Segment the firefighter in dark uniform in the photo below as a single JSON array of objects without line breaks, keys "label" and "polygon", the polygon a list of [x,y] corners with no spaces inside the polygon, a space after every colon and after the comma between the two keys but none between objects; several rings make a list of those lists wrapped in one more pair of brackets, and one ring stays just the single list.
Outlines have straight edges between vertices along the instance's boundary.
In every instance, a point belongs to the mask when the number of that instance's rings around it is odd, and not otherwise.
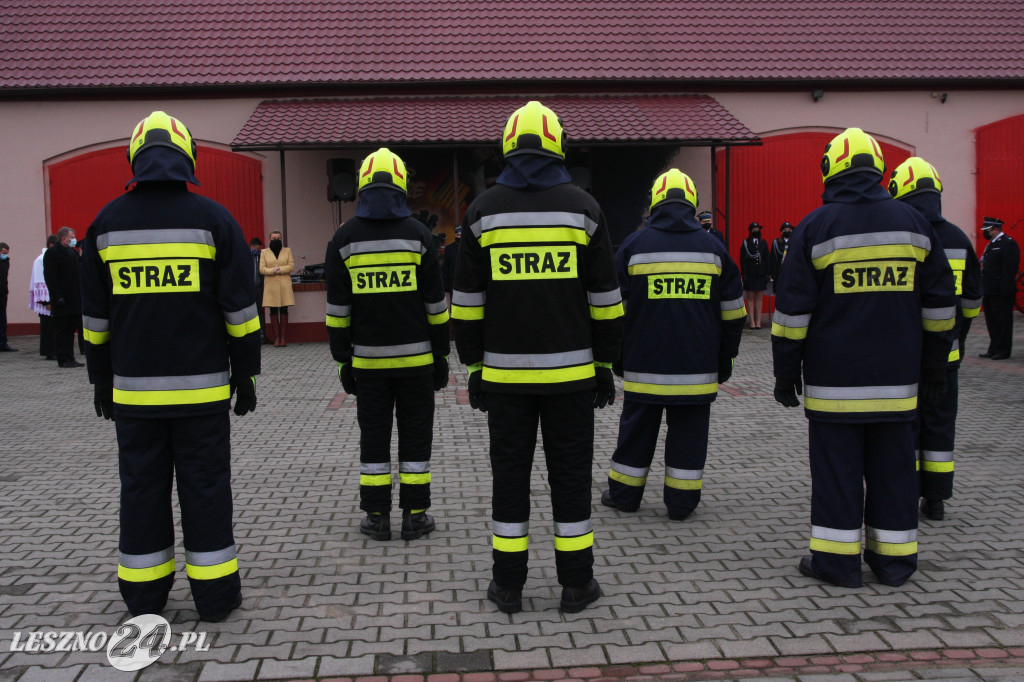
[{"label": "firefighter in dark uniform", "polygon": [[952,271],[931,225],[916,209],[893,200],[879,183],[885,167],[878,142],[858,128],[849,128],[830,142],[822,158],[823,206],[808,214],[795,230],[781,273],[776,312],[772,327],[776,401],[786,406],[798,406],[803,372],[812,484],[810,554],[800,561],[800,573],[840,586],[857,587],[862,584],[860,559],[862,527],[866,525],[864,559],[882,583],[899,587],[917,568],[917,507],[919,488],[913,430],[919,392],[933,399],[945,389],[948,358],[955,332],[955,301]]},{"label": "firefighter in dark uniform", "polygon": [[724,244],[725,240],[723,233],[717,229],[713,227],[712,213],[708,211],[700,212],[697,217],[703,230],[704,230]]},{"label": "firefighter in dark uniform", "polygon": [[[622,364],[625,397],[617,443],[609,473],[609,488],[601,495],[603,504],[624,511],[636,511],[640,505],[659,434],[663,411],[667,413],[668,429],[665,450],[664,502],[671,520],[683,520],[695,510],[701,498],[703,471],[707,454],[711,402],[716,400],[718,385],[728,380],[741,338],[745,308],[739,273],[724,244],[704,233],[694,216],[698,198],[692,179],[673,168],[657,178],[651,190],[651,214],[644,227],[627,238],[616,253],[616,267],[626,311]],[[665,353],[666,343],[671,344],[672,353]]]},{"label": "firefighter in dark uniform", "polygon": [[954,469],[955,424],[958,407],[958,373],[963,347],[973,319],[979,314],[981,301],[980,264],[969,238],[959,227],[943,218],[941,211],[942,182],[936,169],[920,157],[911,157],[893,171],[889,185],[889,192],[895,198],[916,208],[932,225],[953,272],[957,298],[956,333],[946,372],[946,392],[935,399],[923,394],[919,396],[917,427],[922,510],[930,520],[944,519],[944,501],[952,496]]},{"label": "firefighter in dark uniform", "polygon": [[327,284],[327,325],[332,356],[338,364],[339,377],[346,393],[357,396],[357,417],[360,429],[360,507],[366,514],[359,531],[376,540],[391,540],[390,512],[392,505],[391,449],[393,414],[397,422],[400,493],[399,505],[403,513],[401,538],[414,540],[435,530],[435,519],[425,512],[430,506],[430,465],[433,429],[434,393],[448,385],[449,320],[434,237],[422,223],[412,217],[406,202],[407,174],[403,160],[384,147],[365,158],[359,171],[356,215],[337,230],[328,246],[324,265]]},{"label": "firefighter in dark uniform", "polygon": [[608,229],[597,201],[572,183],[564,162],[566,137],[556,114],[533,100],[510,115],[501,140],[506,166],[495,184],[473,202],[465,216],[451,311],[460,358],[469,368],[469,395],[472,406],[488,413],[492,475],[493,577],[487,595],[503,612],[514,613],[522,609],[522,589],[527,578],[530,481],[539,420],[551,487],[557,574],[563,588],[560,607],[565,612],[579,612],[602,595],[593,576],[593,535],[590,517],[595,409],[612,403],[615,389],[611,367],[619,353],[622,311]]},{"label": "firefighter in dark uniform", "polygon": [[986,325],[990,338],[988,350],[979,356],[996,360],[1008,359],[1011,355],[1013,335],[1013,312],[1016,294],[1016,281],[1020,258],[1019,246],[1009,235],[1002,231],[1003,221],[996,218],[984,217],[982,232],[988,242],[981,258],[983,299]]},{"label": "firefighter in dark uniform", "polygon": [[770,261],[770,276],[774,286],[776,287],[783,260],[784,261],[793,230],[792,224],[787,221],[783,223],[780,228],[780,236],[774,240],[771,245],[769,263]]},{"label": "firefighter in dark uniform", "polygon": [[250,252],[239,225],[222,205],[187,190],[186,182],[195,183],[196,145],[184,123],[158,110],[136,125],[127,150],[136,188],[104,206],[90,227],[83,245],[82,274],[83,322],[89,378],[94,385],[96,415],[115,420],[121,480],[119,586],[131,614],[158,613],[164,608],[175,572],[171,490],[176,476],[185,554],[185,567],[200,620],[217,622],[241,603],[240,581],[232,528],[229,401],[237,390],[236,416],[256,409],[255,376],[260,370],[260,334]]}]

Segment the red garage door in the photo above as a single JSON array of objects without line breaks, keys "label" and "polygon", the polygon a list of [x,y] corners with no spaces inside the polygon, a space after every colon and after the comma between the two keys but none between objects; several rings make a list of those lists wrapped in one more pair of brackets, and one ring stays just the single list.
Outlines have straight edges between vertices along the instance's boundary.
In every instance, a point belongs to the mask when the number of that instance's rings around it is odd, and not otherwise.
[{"label": "red garage door", "polygon": [[[47,169],[50,207],[50,230],[55,233],[62,225],[74,228],[81,239],[100,209],[110,201],[124,193],[124,186],[133,176],[126,159],[124,147],[116,147],[87,153],[49,165]],[[217,201],[226,207],[241,225],[247,240],[254,236],[264,239],[264,232],[261,168],[260,161],[240,154],[200,146],[196,175],[201,187],[190,186],[193,191]]]},{"label": "red garage door", "polygon": [[992,216],[1005,221],[1004,229],[1019,242],[1024,236],[1024,192],[1021,187],[1024,176],[1024,114],[990,124],[976,130],[977,168],[976,192],[977,200],[977,212],[975,224],[970,232],[979,243],[979,254],[986,244],[977,231],[984,216]]},{"label": "red garage door", "polygon": [[[725,173],[725,150],[718,151],[717,199],[720,213],[715,224],[724,231],[724,213],[729,215],[729,251],[738,260],[742,240],[747,236],[747,226],[755,221],[764,226],[764,235],[769,241],[779,236],[779,227],[785,220],[795,225],[808,213],[821,205],[822,184],[819,164],[825,147],[837,133],[807,132],[764,137],[761,147],[736,147],[731,149],[729,202],[726,206]],[[909,157],[912,152],[881,141],[882,152],[890,171]]]}]

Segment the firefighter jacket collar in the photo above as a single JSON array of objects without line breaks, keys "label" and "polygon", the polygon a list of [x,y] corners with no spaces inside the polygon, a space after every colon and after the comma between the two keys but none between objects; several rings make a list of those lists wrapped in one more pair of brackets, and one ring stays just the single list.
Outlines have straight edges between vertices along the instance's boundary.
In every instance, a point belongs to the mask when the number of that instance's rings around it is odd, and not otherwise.
[{"label": "firefighter jacket collar", "polygon": [[154,147],[145,151],[136,156],[133,166],[134,177],[126,183],[125,190],[133,183],[156,181],[182,181],[190,183],[196,186],[200,185],[193,172],[190,160],[181,153],[165,147]]},{"label": "firefighter jacket collar", "polygon": [[399,191],[385,187],[370,187],[361,191],[358,196],[358,202],[355,215],[360,218],[375,220],[396,220],[409,217],[411,213],[406,201],[406,195]]},{"label": "firefighter jacket collar", "polygon": [[671,202],[660,204],[654,208],[644,227],[667,231],[680,232],[689,232],[703,229],[695,216],[695,209],[687,204]]},{"label": "firefighter jacket collar", "polygon": [[915,208],[933,225],[945,222],[945,220],[941,214],[941,196],[933,192],[922,192],[907,196],[901,200],[905,203]]},{"label": "firefighter jacket collar", "polygon": [[571,177],[562,160],[544,155],[531,153],[524,153],[505,158],[505,167],[497,179],[497,183],[514,189],[532,191],[547,189],[557,185],[571,182]]},{"label": "firefighter jacket collar", "polygon": [[888,191],[879,184],[878,176],[873,173],[854,173],[835,177],[826,184],[822,195],[823,203],[846,203],[850,204],[871,203],[891,199]]}]

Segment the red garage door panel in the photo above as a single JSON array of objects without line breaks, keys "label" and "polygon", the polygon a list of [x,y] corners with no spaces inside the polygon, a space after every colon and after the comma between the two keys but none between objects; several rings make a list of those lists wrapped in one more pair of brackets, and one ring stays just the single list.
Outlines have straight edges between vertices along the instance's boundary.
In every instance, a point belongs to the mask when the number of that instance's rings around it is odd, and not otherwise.
[{"label": "red garage door panel", "polygon": [[[81,238],[101,208],[113,199],[124,193],[124,185],[133,177],[122,146],[83,154],[48,166],[50,213],[50,231],[55,232],[62,226],[73,227]],[[264,237],[261,164],[258,160],[223,150],[200,147],[196,175],[201,184],[199,188],[191,186],[192,191],[217,201],[226,207],[241,225],[248,241],[252,236]]]},{"label": "red garage door panel", "polygon": [[[1020,233],[1024,224],[1024,191],[1020,188],[1024,177],[1024,114],[993,123],[977,130],[977,178],[976,182],[977,212],[975,228],[980,227],[983,216],[997,217],[1005,222],[1004,229],[1017,240],[1021,240]],[[986,243],[976,231],[972,230],[981,251]]]},{"label": "red garage door panel", "polygon": [[[838,133],[806,132],[765,137],[761,147],[734,147],[731,151],[730,189],[728,207],[725,202],[725,150],[718,151],[718,184],[716,188],[720,211],[728,213],[730,219],[729,248],[734,258],[738,258],[742,240],[747,236],[747,225],[755,221],[764,226],[765,237],[770,240],[778,236],[780,223],[788,221],[795,225],[808,213],[821,205],[822,184],[820,170],[820,163],[825,146]],[[881,141],[882,152],[890,171],[909,157],[912,153]],[[717,221],[719,229],[724,229],[724,217],[720,214]]]}]

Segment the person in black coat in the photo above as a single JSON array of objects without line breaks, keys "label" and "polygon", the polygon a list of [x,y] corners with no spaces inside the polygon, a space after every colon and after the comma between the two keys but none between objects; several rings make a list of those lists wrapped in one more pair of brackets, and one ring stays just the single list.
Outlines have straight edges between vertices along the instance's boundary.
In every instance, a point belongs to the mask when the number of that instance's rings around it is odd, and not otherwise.
[{"label": "person in black coat", "polygon": [[722,232],[713,227],[712,218],[712,213],[708,211],[700,212],[697,217],[701,225],[704,230],[718,239],[724,244],[725,240],[724,236]]},{"label": "person in black coat", "polygon": [[80,257],[74,247],[77,242],[74,228],[62,227],[58,232],[58,243],[44,254],[44,277],[50,296],[51,310],[54,321],[54,340],[58,366],[64,368],[72,368],[85,366],[75,359],[74,346],[74,334],[82,325],[81,287],[80,282]]},{"label": "person in black coat", "polygon": [[981,258],[983,299],[986,324],[990,338],[988,350],[979,357],[1000,360],[1010,358],[1013,334],[1012,316],[1016,294],[1016,279],[1019,265],[1020,253],[1018,244],[1001,229],[1004,222],[996,218],[984,217],[983,221],[982,234],[989,242]]},{"label": "person in black coat", "polygon": [[787,221],[783,223],[780,228],[780,236],[773,241],[770,251],[770,275],[773,283],[777,283],[782,263],[786,255],[793,230],[792,224]]},{"label": "person in black coat", "polygon": [[9,289],[8,280],[10,265],[8,244],[0,241],[0,352],[13,352],[18,350],[8,345],[7,332],[7,318],[6,311]]},{"label": "person in black coat", "polygon": [[749,237],[742,242],[740,253],[740,264],[749,325],[750,329],[761,329],[761,315],[764,291],[766,290],[769,271],[769,251],[767,243],[761,238],[762,228],[757,222],[752,222],[748,227]]}]

